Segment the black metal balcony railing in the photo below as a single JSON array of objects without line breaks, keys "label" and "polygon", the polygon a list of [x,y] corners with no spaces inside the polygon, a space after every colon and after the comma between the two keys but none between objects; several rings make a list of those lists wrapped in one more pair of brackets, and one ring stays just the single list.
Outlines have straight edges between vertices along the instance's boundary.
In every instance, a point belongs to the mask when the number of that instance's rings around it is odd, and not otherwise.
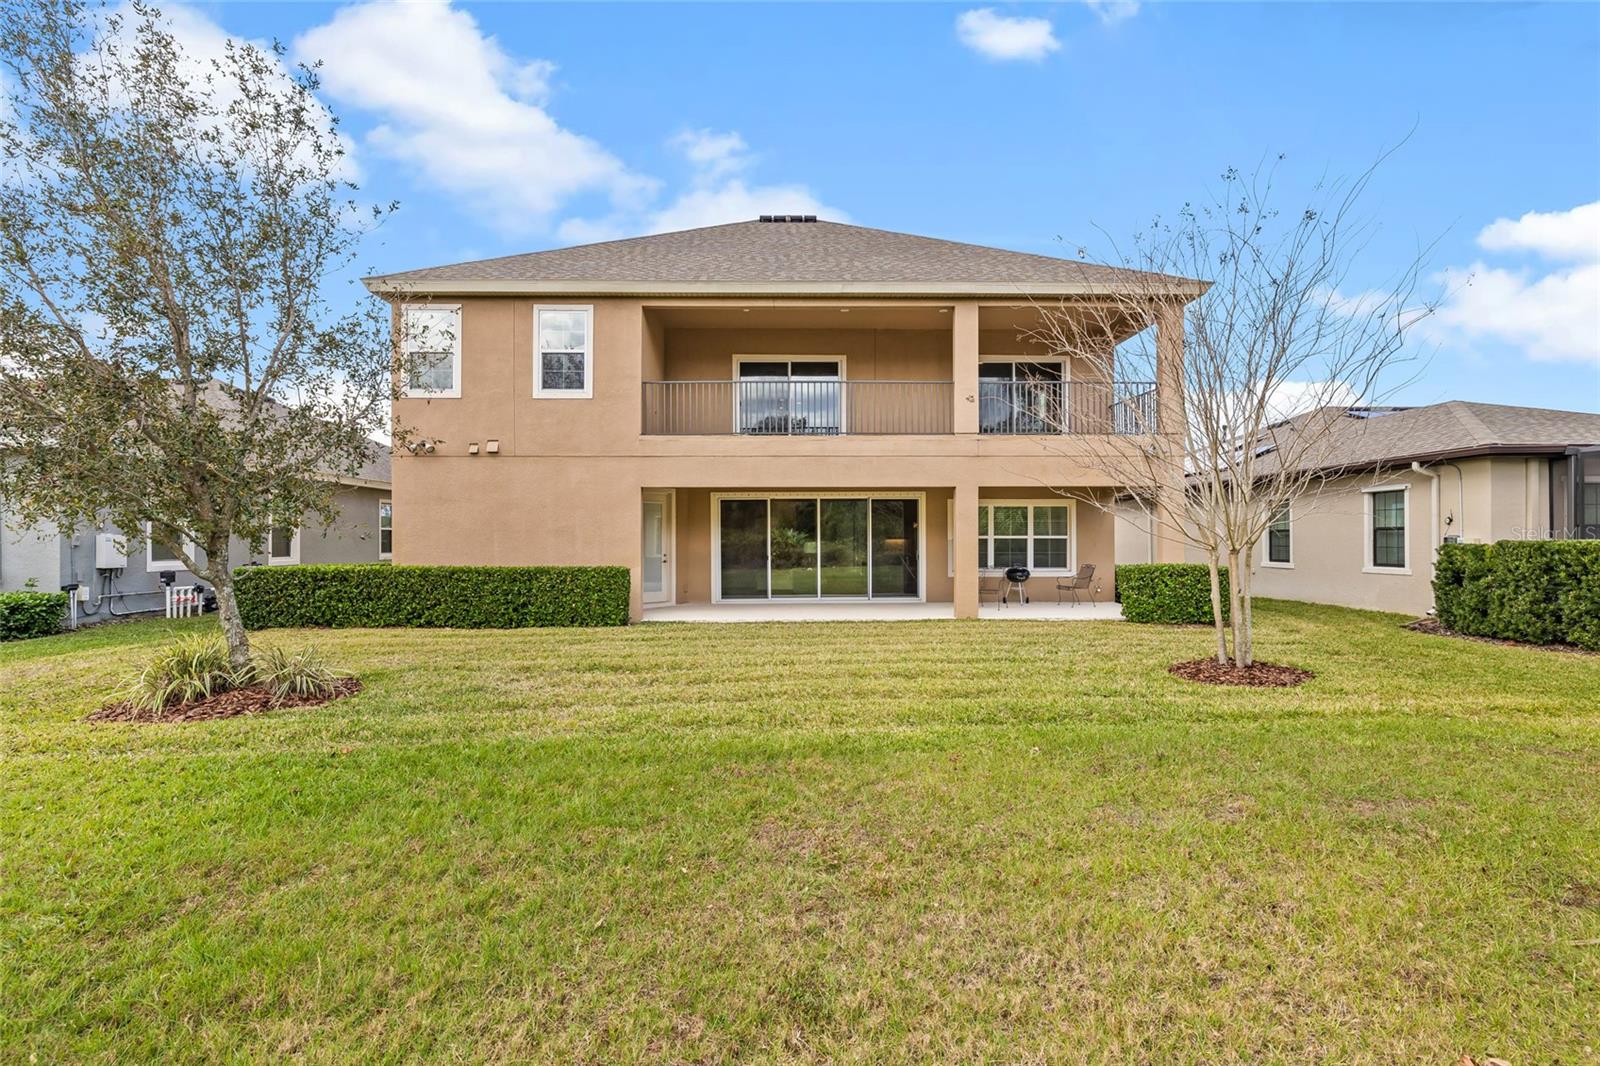
[{"label": "black metal balcony railing", "polygon": [[952,433],[953,385],[947,381],[849,381],[795,378],[781,378],[724,381],[656,381],[643,384],[643,432],[647,435],[745,434],[750,435],[930,434]]},{"label": "black metal balcony railing", "polygon": [[1105,434],[1130,435],[1155,433],[1157,410],[1155,386],[1152,382],[1083,381],[981,381],[979,385],[979,433],[1016,435],[1067,434]]},{"label": "black metal balcony railing", "polygon": [[[732,380],[652,381],[643,383],[643,434],[648,435],[820,435],[947,434],[953,432],[954,387],[951,381],[849,381],[795,378]],[[979,432],[986,434],[1147,434],[1155,431],[1157,405],[1154,382],[1002,382],[984,381],[979,384]]]}]

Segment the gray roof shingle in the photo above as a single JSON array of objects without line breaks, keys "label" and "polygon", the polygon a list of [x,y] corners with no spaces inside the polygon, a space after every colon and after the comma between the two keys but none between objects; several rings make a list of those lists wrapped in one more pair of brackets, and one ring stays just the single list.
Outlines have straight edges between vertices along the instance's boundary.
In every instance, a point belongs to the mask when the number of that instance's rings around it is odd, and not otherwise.
[{"label": "gray roof shingle", "polygon": [[[532,292],[542,284],[590,284],[599,291],[610,285],[810,284],[828,292],[828,286],[884,284],[898,286],[989,285],[1002,292],[1027,291],[1031,285],[1055,288],[1107,286],[1136,277],[1162,277],[1119,268],[826,221],[800,222],[748,221],[401,272],[367,279],[373,287],[463,283],[525,283]],[[1172,277],[1173,287],[1198,289],[1200,283]]]},{"label": "gray roof shingle", "polygon": [[1335,420],[1330,437],[1315,448],[1307,463],[1317,469],[1352,469],[1500,452],[1559,452],[1570,446],[1600,444],[1600,414],[1460,401],[1451,401],[1434,405],[1370,414],[1366,409],[1326,408],[1293,417],[1273,431],[1277,434],[1293,433],[1314,418],[1330,417]]}]

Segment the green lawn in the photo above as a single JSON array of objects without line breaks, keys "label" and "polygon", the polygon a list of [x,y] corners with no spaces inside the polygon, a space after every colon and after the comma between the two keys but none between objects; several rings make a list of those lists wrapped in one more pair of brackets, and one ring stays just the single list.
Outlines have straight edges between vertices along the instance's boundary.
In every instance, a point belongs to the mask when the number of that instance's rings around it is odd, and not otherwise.
[{"label": "green lawn", "polygon": [[1261,657],[1317,671],[1302,689],[1221,691],[1169,678],[1166,664],[1206,653],[1209,631],[1113,623],[983,622],[639,627],[588,631],[274,633],[263,640],[316,644],[368,683],[363,695],[324,708],[181,726],[93,725],[80,720],[151,646],[194,623],[133,624],[0,648],[0,1062],[145,1060],[976,1061],[1455,1063],[1463,1052],[1527,1064],[1600,1062],[1600,659],[1408,633],[1393,616],[1266,602],[1258,608]]}]

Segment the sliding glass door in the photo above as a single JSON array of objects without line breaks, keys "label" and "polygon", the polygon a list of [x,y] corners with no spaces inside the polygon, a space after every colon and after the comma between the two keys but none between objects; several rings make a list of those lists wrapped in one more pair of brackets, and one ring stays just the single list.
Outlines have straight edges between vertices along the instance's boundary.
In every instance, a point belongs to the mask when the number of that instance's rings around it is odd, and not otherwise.
[{"label": "sliding glass door", "polygon": [[869,501],[865,499],[845,499],[823,498],[820,502],[822,518],[822,555],[821,596],[865,597],[869,594],[868,562],[869,556]]},{"label": "sliding glass door", "polygon": [[918,598],[920,594],[920,500],[911,497],[787,497],[721,499],[718,504],[718,570],[721,599]]},{"label": "sliding glass door", "polygon": [[816,597],[818,584],[818,534],[817,523],[818,503],[816,499],[781,498],[769,500],[770,530],[771,591],[774,598]]},{"label": "sliding glass door", "polygon": [[871,566],[872,594],[874,598],[905,597],[915,598],[919,593],[918,501],[914,499],[873,499],[871,507]]}]

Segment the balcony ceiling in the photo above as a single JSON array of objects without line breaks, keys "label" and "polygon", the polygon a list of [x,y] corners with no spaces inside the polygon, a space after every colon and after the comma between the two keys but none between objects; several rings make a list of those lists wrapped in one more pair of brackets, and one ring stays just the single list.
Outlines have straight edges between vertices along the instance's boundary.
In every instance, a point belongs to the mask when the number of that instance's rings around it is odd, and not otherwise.
[{"label": "balcony ceiling", "polygon": [[[786,329],[921,330],[951,330],[954,315],[949,305],[851,303],[846,301],[823,304],[809,302],[783,304],[721,304],[713,306],[651,306],[645,312],[666,329]],[[1022,334],[1040,327],[1040,307],[1026,303],[1012,304],[984,304],[979,311],[979,329]],[[1142,324],[1119,319],[1111,325],[1119,341],[1142,329]]]}]

